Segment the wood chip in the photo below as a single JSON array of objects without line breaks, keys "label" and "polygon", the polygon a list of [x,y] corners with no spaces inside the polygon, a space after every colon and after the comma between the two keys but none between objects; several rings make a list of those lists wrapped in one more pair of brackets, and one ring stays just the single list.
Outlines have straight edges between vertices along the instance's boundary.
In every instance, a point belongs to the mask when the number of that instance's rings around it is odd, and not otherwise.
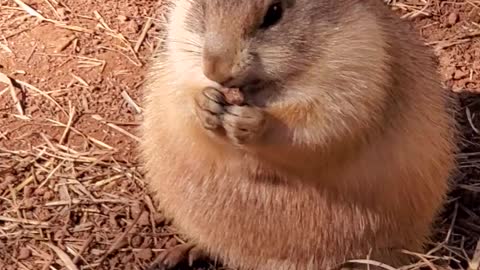
[{"label": "wood chip", "polygon": [[31,250],[29,249],[30,248],[24,247],[20,249],[19,252],[17,259],[22,260],[24,260],[30,258],[31,254]]},{"label": "wood chip", "polygon": [[77,266],[76,266],[68,255],[62,250],[56,246],[52,244],[48,243],[43,243],[52,249],[57,255],[60,259],[65,265],[65,267],[69,270],[78,270]]}]

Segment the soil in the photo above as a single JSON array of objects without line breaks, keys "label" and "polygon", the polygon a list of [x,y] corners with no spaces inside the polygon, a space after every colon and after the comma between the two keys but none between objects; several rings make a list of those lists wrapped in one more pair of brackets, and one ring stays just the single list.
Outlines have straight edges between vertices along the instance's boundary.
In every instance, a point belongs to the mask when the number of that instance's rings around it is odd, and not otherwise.
[{"label": "soil", "polygon": [[[138,0],[95,1],[91,0],[0,0],[0,269],[126,269],[145,269],[165,248],[183,243],[182,237],[156,209],[143,184],[141,167],[137,159],[137,128],[142,119],[142,105],[141,88],[150,57],[157,46],[162,27],[164,4],[160,1]],[[480,92],[480,2],[471,0],[441,1],[402,0],[391,4],[397,13],[411,21],[426,43],[435,48],[445,84],[461,98],[460,122],[464,128],[463,153],[459,155],[460,171],[447,208],[436,226],[438,233],[430,245],[434,250],[430,255],[419,259],[439,260],[453,269],[464,269],[475,260],[474,251],[480,234],[479,179],[477,152],[480,148],[478,141],[480,107],[474,93]],[[220,269],[212,262],[203,262],[194,269]]]}]

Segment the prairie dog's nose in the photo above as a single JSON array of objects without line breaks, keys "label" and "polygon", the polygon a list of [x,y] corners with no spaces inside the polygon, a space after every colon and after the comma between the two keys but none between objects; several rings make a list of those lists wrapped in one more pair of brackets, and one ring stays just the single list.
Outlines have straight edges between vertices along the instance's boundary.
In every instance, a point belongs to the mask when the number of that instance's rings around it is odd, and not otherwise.
[{"label": "prairie dog's nose", "polygon": [[235,44],[235,39],[233,39],[226,33],[219,31],[208,31],[205,37],[205,43],[203,49],[203,73],[207,78],[220,84],[222,84],[231,79],[232,75],[233,57],[235,54],[235,48],[237,47],[231,44]]},{"label": "prairie dog's nose", "polygon": [[211,80],[221,84],[231,79],[231,66],[229,63],[229,61],[220,56],[212,55],[207,52],[204,56],[203,61],[203,72],[206,77]]}]

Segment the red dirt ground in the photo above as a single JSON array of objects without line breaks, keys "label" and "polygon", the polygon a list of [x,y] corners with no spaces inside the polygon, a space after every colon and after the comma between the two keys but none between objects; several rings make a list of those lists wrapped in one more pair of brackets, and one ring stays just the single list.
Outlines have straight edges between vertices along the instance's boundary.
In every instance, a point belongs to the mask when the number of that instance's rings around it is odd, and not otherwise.
[{"label": "red dirt ground", "polygon": [[[155,209],[141,179],[141,169],[137,162],[135,130],[141,120],[141,87],[148,61],[154,50],[161,30],[162,4],[155,1],[137,0],[94,1],[90,0],[0,0],[0,269],[125,269],[142,269],[167,247],[183,241]],[[446,86],[457,92],[480,92],[480,1],[429,1],[429,6],[420,0],[405,0],[394,3],[399,16],[413,16],[411,20],[426,42],[436,50]],[[434,254],[440,254],[454,269],[466,269],[480,234],[480,212],[478,207],[480,187],[478,165],[475,154],[478,150],[478,100],[473,98],[464,99],[460,117],[466,129],[458,187],[452,194],[452,198],[444,216],[439,222],[439,240],[431,245],[439,248]],[[12,81],[14,94],[9,88],[1,74],[7,75]],[[24,3],[37,13],[28,14],[20,4]],[[197,269],[216,268],[209,262]],[[14,96],[19,100],[20,107],[14,103]],[[48,20],[39,20],[37,16],[42,16]]]}]

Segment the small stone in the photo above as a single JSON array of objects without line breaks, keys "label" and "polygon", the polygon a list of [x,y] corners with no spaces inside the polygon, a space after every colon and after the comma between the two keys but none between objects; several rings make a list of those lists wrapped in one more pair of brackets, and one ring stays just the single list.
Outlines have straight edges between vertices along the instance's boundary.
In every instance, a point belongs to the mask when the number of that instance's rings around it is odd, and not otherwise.
[{"label": "small stone", "polygon": [[65,231],[61,230],[57,230],[54,234],[54,240],[59,241],[63,241],[63,240],[65,237]]},{"label": "small stone", "polygon": [[6,174],[4,180],[2,181],[0,181],[0,193],[5,190],[9,188],[8,187],[15,179],[15,177],[11,174]]},{"label": "small stone", "polygon": [[138,248],[142,245],[143,241],[142,237],[138,235],[134,236],[133,236],[131,240],[131,244],[134,248]]},{"label": "small stone", "polygon": [[117,255],[116,257],[114,257],[110,259],[109,260],[110,268],[113,269],[120,263],[120,259]]},{"label": "small stone", "polygon": [[45,208],[36,208],[35,211],[35,213],[37,217],[40,221],[45,221],[49,220],[51,216],[49,211]]},{"label": "small stone", "polygon": [[130,20],[127,25],[127,29],[134,33],[136,33],[140,31],[140,27],[134,20]]},{"label": "small stone", "polygon": [[24,198],[30,198],[31,196],[34,192],[34,190],[35,188],[31,186],[26,186],[24,189]]},{"label": "small stone", "polygon": [[48,190],[44,192],[43,198],[47,201],[49,201],[55,198],[55,193],[53,191],[49,190]]},{"label": "small stone", "polygon": [[117,18],[120,22],[124,22],[128,21],[128,17],[124,15],[118,15]]},{"label": "small stone", "polygon": [[56,9],[57,13],[62,20],[64,20],[68,17],[67,16],[68,11],[65,9],[66,8],[60,7]]},{"label": "small stone", "polygon": [[469,74],[469,72],[468,71],[456,70],[454,74],[454,79],[456,79],[456,80],[464,78],[468,76]]},{"label": "small stone", "polygon": [[27,198],[23,200],[23,209],[28,210],[32,209],[34,207],[34,203],[32,199],[31,198]]},{"label": "small stone", "polygon": [[37,188],[34,192],[34,195],[39,196],[44,196],[45,193],[48,189],[45,187],[39,187],[41,188]]},{"label": "small stone", "polygon": [[453,12],[451,13],[450,13],[447,19],[447,24],[450,26],[452,26],[457,23],[457,22],[459,18],[457,13]]},{"label": "small stone", "polygon": [[44,175],[37,175],[37,180],[38,182],[42,182],[46,179],[48,178]]},{"label": "small stone", "polygon": [[143,208],[142,207],[139,203],[134,203],[130,208],[131,213],[131,217],[134,219],[136,219],[141,213]]},{"label": "small stone", "polygon": [[147,261],[151,260],[153,256],[151,249],[143,249],[136,253],[137,257],[138,258]]},{"label": "small stone", "polygon": [[145,211],[140,217],[138,221],[138,225],[142,226],[146,226],[150,225],[149,213]]},{"label": "small stone", "polygon": [[95,248],[91,250],[90,253],[95,256],[100,256],[104,255],[105,251],[100,249],[95,249]]},{"label": "small stone", "polygon": [[479,23],[480,23],[480,13],[476,12],[471,12],[469,15],[469,16],[468,20],[472,22]]},{"label": "small stone", "polygon": [[153,239],[150,237],[145,237],[143,242],[140,247],[142,248],[146,248],[150,247],[153,243]]},{"label": "small stone", "polygon": [[170,238],[172,239],[169,239],[165,245],[166,250],[167,249],[175,247],[178,243],[178,241],[174,238]]},{"label": "small stone", "polygon": [[21,248],[19,251],[19,253],[17,259],[22,260],[28,259],[31,255],[31,250],[27,248]]},{"label": "small stone", "polygon": [[109,222],[110,226],[114,228],[115,229],[120,227],[119,224],[118,224],[116,219],[117,215],[114,213],[110,213],[109,216]]},{"label": "small stone", "polygon": [[133,263],[128,263],[126,264],[124,269],[127,270],[134,270],[135,269],[133,265],[131,264]]},{"label": "small stone", "polygon": [[122,256],[121,261],[124,265],[125,264],[129,262],[134,261],[132,259],[133,254],[128,254],[124,256]]},{"label": "small stone", "polygon": [[8,172],[5,176],[5,177],[4,181],[8,183],[10,183],[14,181],[15,179],[16,181],[16,177],[13,174],[9,173]]}]

